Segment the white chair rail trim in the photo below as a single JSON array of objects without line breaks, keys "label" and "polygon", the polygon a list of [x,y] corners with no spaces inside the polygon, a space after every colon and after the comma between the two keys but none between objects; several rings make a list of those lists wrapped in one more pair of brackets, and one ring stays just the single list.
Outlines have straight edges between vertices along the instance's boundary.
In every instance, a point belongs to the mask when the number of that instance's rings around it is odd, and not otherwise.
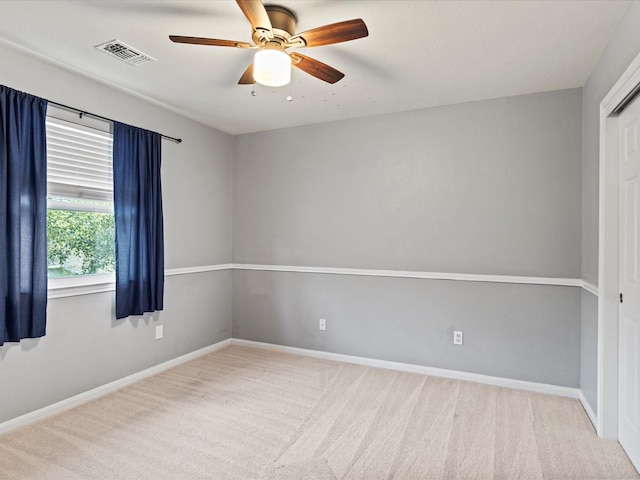
[{"label": "white chair rail trim", "polygon": [[[578,287],[598,296],[598,288],[594,285],[581,279],[571,278],[496,275],[484,274],[437,272],[371,269],[277,265],[261,264],[228,263],[211,265],[175,268],[165,270],[165,277],[228,270],[242,270],[318,274],[385,277],[456,281],[500,283]],[[48,298],[51,299],[113,291],[115,287],[115,280],[113,275],[107,275],[85,276],[62,283],[57,280],[50,282]]]},{"label": "white chair rail trim", "polygon": [[291,266],[232,263],[232,269],[239,270],[273,271],[280,272],[306,273],[323,274],[366,276],[444,280],[457,281],[501,283],[527,284],[578,287],[582,288],[597,296],[599,291],[596,286],[581,279],[573,278],[545,277],[499,275],[462,273],[433,272],[415,271],[344,268],[299,266]]}]

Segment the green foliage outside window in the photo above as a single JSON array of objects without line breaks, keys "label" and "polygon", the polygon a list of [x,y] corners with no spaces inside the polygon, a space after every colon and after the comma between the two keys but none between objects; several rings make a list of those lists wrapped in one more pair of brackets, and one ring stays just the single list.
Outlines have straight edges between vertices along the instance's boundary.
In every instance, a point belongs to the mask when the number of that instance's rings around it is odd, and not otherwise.
[{"label": "green foliage outside window", "polygon": [[48,257],[49,277],[57,277],[111,272],[115,271],[115,239],[114,218],[113,214],[87,211],[81,211],[49,209],[47,213]]}]

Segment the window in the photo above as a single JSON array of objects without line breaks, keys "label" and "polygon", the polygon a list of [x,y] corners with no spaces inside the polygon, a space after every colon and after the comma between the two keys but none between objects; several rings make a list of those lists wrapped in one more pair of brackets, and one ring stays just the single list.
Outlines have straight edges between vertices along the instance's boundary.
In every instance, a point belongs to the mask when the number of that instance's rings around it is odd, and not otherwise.
[{"label": "window", "polygon": [[47,142],[47,156],[48,203],[47,220],[48,252],[48,277],[54,278],[115,272],[115,236],[113,206],[112,163],[112,137],[110,124],[89,118],[79,118],[63,110],[49,107],[46,126]]}]

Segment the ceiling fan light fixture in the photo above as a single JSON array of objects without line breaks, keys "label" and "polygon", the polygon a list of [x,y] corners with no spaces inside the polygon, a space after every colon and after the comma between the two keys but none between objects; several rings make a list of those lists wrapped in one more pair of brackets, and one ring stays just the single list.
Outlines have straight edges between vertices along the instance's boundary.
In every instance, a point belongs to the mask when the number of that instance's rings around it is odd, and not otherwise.
[{"label": "ceiling fan light fixture", "polygon": [[270,48],[265,48],[257,52],[254,57],[253,70],[253,77],[256,82],[269,87],[277,87],[284,86],[290,83],[291,75],[291,59],[287,53],[282,50]]},{"label": "ceiling fan light fixture", "polygon": [[169,39],[175,43],[239,48],[243,49],[254,48],[259,49],[254,58],[254,62],[248,66],[238,81],[238,85],[250,85],[258,83],[271,87],[285,86],[290,83],[292,66],[329,84],[334,84],[344,77],[343,73],[328,65],[305,55],[296,52],[286,53],[287,49],[337,44],[369,36],[368,29],[363,19],[358,18],[325,25],[301,32],[296,32],[297,17],[290,9],[277,5],[264,5],[262,0],[235,0],[251,25],[253,44],[246,42],[212,38],[170,35]]}]

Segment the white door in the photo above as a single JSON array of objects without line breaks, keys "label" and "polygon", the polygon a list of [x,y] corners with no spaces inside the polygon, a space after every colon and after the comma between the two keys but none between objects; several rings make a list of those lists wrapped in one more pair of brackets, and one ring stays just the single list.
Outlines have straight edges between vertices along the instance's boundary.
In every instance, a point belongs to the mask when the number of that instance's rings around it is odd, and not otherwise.
[{"label": "white door", "polygon": [[619,173],[620,240],[619,249],[619,281],[621,296],[619,310],[619,440],[635,467],[640,471],[640,285],[640,112],[640,97],[624,109],[619,118]]}]

